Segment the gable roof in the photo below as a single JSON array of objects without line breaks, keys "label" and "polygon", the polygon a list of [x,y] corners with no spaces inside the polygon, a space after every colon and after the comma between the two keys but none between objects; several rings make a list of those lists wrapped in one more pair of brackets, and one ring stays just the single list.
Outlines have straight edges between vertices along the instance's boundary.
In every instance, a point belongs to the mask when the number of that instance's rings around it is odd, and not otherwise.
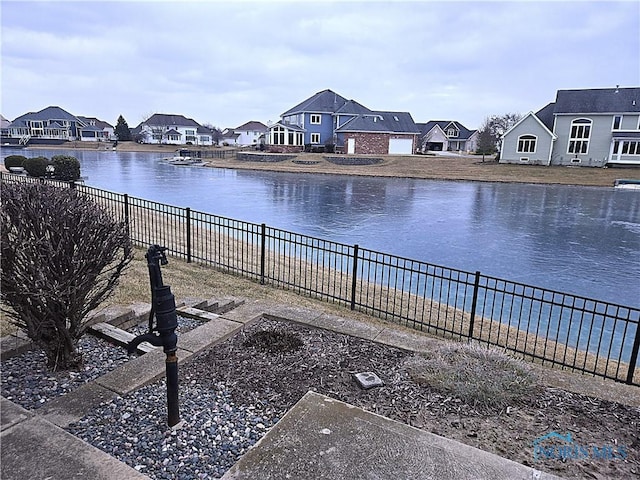
[{"label": "gable roof", "polygon": [[256,121],[250,121],[236,128],[235,130],[242,130],[263,131],[267,131],[268,127],[264,124],[262,122]]},{"label": "gable roof", "polygon": [[546,130],[549,135],[552,139],[557,139],[557,135],[552,131],[553,123],[553,119],[552,121],[551,128],[547,126],[537,114],[543,111],[543,116],[549,114],[544,110],[548,110],[553,104],[549,104],[542,109],[537,113],[530,112],[525,115],[517,122],[503,134],[501,138],[505,138],[512,131],[523,122],[530,117],[532,118]]},{"label": "gable roof", "polygon": [[305,112],[330,113],[334,113],[344,105],[347,101],[345,98],[329,89],[327,89],[317,93],[311,97],[290,109],[282,114],[281,117]]},{"label": "gable roof", "polygon": [[106,128],[112,128],[114,127],[107,122],[106,122],[94,117],[77,116],[77,118],[81,120],[84,124],[89,125],[93,122],[96,127],[99,127],[103,129]]},{"label": "gable roof", "polygon": [[334,112],[338,114],[359,114],[372,113],[372,111],[368,108],[353,100],[349,100]]},{"label": "gable roof", "polygon": [[454,138],[457,140],[462,140],[469,139],[477,130],[470,130],[463,125],[459,122],[450,120],[441,120],[439,121],[429,121],[425,123],[417,124],[420,130],[421,135],[424,135],[429,132],[435,127],[438,126],[446,136],[446,129],[451,125],[458,130],[459,133],[457,137]]},{"label": "gable roof", "polygon": [[586,89],[578,90],[558,90],[556,98],[554,113],[559,114],[594,113],[640,113],[640,87],[635,87],[631,88]]},{"label": "gable roof", "polygon": [[162,114],[156,113],[140,124],[159,126],[178,126],[197,127],[202,126],[192,119],[187,118],[182,115],[170,114]]},{"label": "gable roof", "polygon": [[370,114],[362,114],[355,117],[340,127],[336,129],[336,132],[381,132],[418,134],[419,131],[409,112],[379,112],[381,111]]},{"label": "gable roof", "polygon": [[535,115],[543,124],[549,131],[553,131],[554,118],[555,102],[551,102],[537,112],[536,111]]},{"label": "gable roof", "polygon": [[30,112],[17,117],[12,123],[18,124],[26,121],[37,120],[43,121],[48,120],[66,120],[81,123],[80,119],[61,108],[57,106],[49,106],[37,112]]}]

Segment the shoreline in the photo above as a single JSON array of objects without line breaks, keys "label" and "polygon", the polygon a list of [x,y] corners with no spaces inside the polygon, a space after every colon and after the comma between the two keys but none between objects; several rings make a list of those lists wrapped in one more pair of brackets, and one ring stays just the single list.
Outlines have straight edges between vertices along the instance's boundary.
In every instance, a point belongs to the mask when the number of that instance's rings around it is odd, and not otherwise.
[{"label": "shoreline", "polygon": [[[372,165],[338,165],[327,161],[322,153],[301,153],[294,158],[276,162],[241,160],[235,158],[223,159],[212,158],[203,160],[207,163],[204,167],[297,173],[330,174],[454,181],[470,181],[606,187],[613,187],[616,180],[623,178],[640,180],[640,167],[617,167],[607,168],[560,166],[545,166],[501,164],[488,156],[483,163],[481,156],[448,154],[428,155],[355,155],[359,157],[372,157],[381,158],[382,162]],[[119,152],[157,153],[172,154],[181,148],[206,151],[246,151],[231,147],[159,145],[138,144],[134,142],[119,142],[115,150],[109,148],[106,143],[88,145],[80,142],[70,142],[70,145],[48,145],[25,147],[29,150],[65,150]],[[4,165],[0,165],[0,169],[5,172]]]}]

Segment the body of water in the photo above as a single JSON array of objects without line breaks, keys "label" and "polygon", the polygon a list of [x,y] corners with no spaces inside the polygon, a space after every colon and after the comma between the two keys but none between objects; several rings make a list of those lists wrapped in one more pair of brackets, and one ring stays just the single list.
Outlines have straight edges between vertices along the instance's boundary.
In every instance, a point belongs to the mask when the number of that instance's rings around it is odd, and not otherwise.
[{"label": "body of water", "polygon": [[467,271],[480,270],[483,274],[635,307],[640,305],[640,192],[615,188],[443,181],[289,173],[174,166],[163,162],[161,153],[130,153],[107,151],[13,150],[3,149],[3,156],[16,152],[28,156],[70,154],[79,159],[86,184],[107,190],[245,221],[259,223],[312,236]]}]

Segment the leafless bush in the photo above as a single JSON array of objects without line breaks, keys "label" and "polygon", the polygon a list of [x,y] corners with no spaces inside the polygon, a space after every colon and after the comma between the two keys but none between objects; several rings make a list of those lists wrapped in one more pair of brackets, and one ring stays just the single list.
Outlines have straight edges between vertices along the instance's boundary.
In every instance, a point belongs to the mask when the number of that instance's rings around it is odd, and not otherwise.
[{"label": "leafless bush", "polygon": [[419,384],[426,384],[442,392],[459,398],[483,411],[501,410],[520,403],[535,391],[537,384],[537,377],[528,365],[498,349],[463,343],[445,344],[434,352],[413,358],[408,366],[411,377]]},{"label": "leafless bush", "polygon": [[30,339],[46,353],[49,367],[53,370],[78,368],[83,361],[76,347],[78,341],[87,329],[87,315],[109,296],[117,285],[120,275],[132,259],[132,246],[124,224],[117,222],[104,210],[88,198],[71,189],[63,189],[43,184],[18,184],[4,183],[1,190],[2,209],[0,213],[1,263],[1,292],[2,308],[9,320],[26,333]]}]

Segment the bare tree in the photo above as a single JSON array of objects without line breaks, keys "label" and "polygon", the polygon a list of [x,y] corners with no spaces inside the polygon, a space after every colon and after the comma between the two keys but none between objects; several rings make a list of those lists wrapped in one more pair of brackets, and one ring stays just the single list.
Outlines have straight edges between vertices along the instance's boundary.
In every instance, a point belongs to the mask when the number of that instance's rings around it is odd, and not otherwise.
[{"label": "bare tree", "polygon": [[522,118],[521,113],[507,113],[500,115],[491,115],[484,121],[487,127],[496,140],[496,147],[499,153],[500,152],[502,143],[502,136]]},{"label": "bare tree", "polygon": [[24,331],[32,341],[46,352],[49,369],[57,370],[78,368],[82,363],[82,356],[77,350],[77,342],[86,331],[88,314],[100,305],[114,290],[123,271],[133,258],[132,245],[125,225],[113,219],[108,212],[74,189],[66,189],[39,183],[3,183],[0,195],[2,208],[0,212],[1,281],[0,300],[9,321]]},{"label": "bare tree", "polygon": [[213,143],[214,142],[217,146],[222,138],[222,131],[220,128],[213,125],[209,123],[205,123],[203,126],[211,131]]}]

